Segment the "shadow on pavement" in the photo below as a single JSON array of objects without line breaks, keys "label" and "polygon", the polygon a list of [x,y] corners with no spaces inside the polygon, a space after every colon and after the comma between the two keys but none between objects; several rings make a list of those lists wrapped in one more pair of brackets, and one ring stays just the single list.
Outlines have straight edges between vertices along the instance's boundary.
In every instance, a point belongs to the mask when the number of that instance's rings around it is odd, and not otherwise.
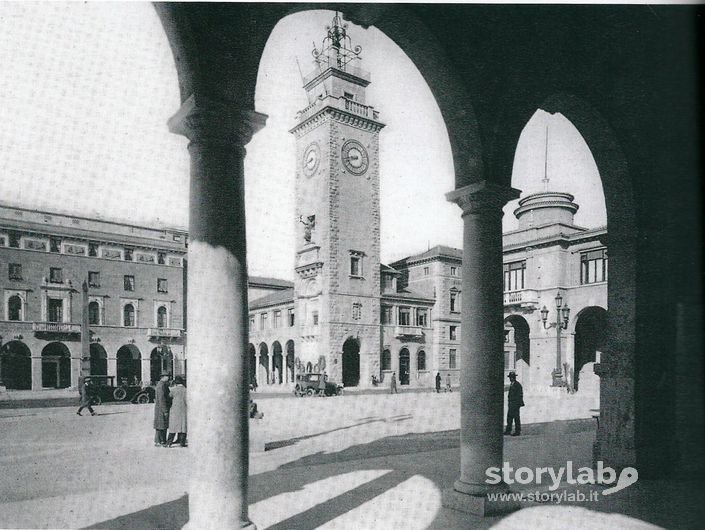
[{"label": "shadow on pavement", "polygon": [[86,527],[93,529],[146,529],[180,529],[188,522],[188,496],[184,495],[178,499],[142,510],[110,520]]}]

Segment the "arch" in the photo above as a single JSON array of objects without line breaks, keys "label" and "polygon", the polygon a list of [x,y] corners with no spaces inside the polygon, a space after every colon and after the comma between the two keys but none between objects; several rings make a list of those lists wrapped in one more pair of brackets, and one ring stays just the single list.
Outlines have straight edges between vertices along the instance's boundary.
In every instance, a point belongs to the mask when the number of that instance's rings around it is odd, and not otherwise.
[{"label": "arch", "polygon": [[23,302],[20,296],[15,294],[9,297],[8,302],[8,320],[13,321],[23,321]]},{"label": "arch", "polygon": [[136,325],[135,320],[135,311],[134,306],[130,303],[124,305],[123,312],[123,327],[133,327]]},{"label": "arch", "polygon": [[2,381],[7,389],[20,390],[30,390],[32,386],[31,353],[28,347],[22,341],[13,340],[2,345],[0,349],[0,381]]},{"label": "arch", "polygon": [[357,338],[349,337],[344,343],[342,349],[342,374],[343,386],[347,387],[359,385],[360,375],[360,343]]},{"label": "arch", "polygon": [[43,349],[41,354],[42,358],[42,388],[68,388],[71,384],[71,356],[70,351],[66,345],[60,342],[53,342],[46,345]]},{"label": "arch", "polygon": [[167,372],[171,375],[173,375],[173,366],[174,358],[173,353],[169,347],[164,345],[160,345],[152,350],[150,356],[150,380],[153,384],[160,380],[162,372]]},{"label": "arch", "polygon": [[306,373],[312,373],[313,371],[313,366],[311,362],[308,362],[306,365]]},{"label": "arch", "polygon": [[258,384],[267,384],[270,382],[269,361],[269,352],[268,347],[266,343],[262,342],[259,346],[259,350],[260,358],[259,362],[260,364],[259,379]]},{"label": "arch", "polygon": [[606,344],[606,339],[605,330],[607,329],[608,317],[608,312],[604,308],[597,306],[590,306],[580,311],[575,319],[574,354],[574,388],[579,391],[579,377],[581,369],[588,363],[601,362],[597,357],[597,352],[602,352]]},{"label": "arch", "polygon": [[89,325],[101,325],[100,318],[100,304],[96,301],[91,301],[88,306],[89,321]]},{"label": "arch", "polygon": [[273,371],[272,376],[274,384],[282,384],[283,380],[283,370],[284,366],[282,348],[281,344],[276,340],[272,345],[272,369]]},{"label": "arch", "polygon": [[249,377],[250,385],[254,385],[256,381],[256,373],[257,375],[256,366],[256,348],[252,343],[248,343],[248,361]]},{"label": "arch", "polygon": [[381,364],[381,371],[392,371],[392,357],[390,349],[384,349],[382,353]]},{"label": "arch", "polygon": [[513,333],[509,345],[513,351],[514,357],[510,363],[512,370],[518,361],[523,360],[529,367],[531,354],[530,349],[530,326],[524,317],[520,315],[510,315],[504,319],[506,332],[508,327]]},{"label": "arch", "polygon": [[117,383],[133,383],[141,380],[141,351],[133,344],[126,344],[119,348],[116,355],[117,363]]},{"label": "arch", "polygon": [[106,351],[102,345],[98,343],[91,343],[89,347],[90,363],[90,375],[107,375],[107,355]]},{"label": "arch", "polygon": [[420,349],[417,353],[417,371],[426,371],[427,369],[426,361],[427,361],[426,357],[426,353],[424,349]]},{"label": "arch", "polygon": [[286,343],[286,372],[287,382],[293,382],[295,378],[294,376],[295,366],[295,344],[293,340],[288,340]]},{"label": "arch", "polygon": [[399,352],[399,381],[400,385],[409,385],[410,379],[410,374],[411,364],[410,353],[407,347],[403,347]]}]

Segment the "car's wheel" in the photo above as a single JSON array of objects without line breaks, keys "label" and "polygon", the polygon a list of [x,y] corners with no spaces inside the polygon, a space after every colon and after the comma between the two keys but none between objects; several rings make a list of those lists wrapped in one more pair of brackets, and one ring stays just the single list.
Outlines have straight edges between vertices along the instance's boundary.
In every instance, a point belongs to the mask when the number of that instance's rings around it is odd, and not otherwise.
[{"label": "car's wheel", "polygon": [[113,393],[113,396],[116,401],[121,401],[125,399],[127,395],[127,391],[123,388],[116,388]]},{"label": "car's wheel", "polygon": [[311,396],[315,395],[314,394],[314,389],[312,388],[308,388],[306,391],[306,395]]},{"label": "car's wheel", "polygon": [[102,400],[100,396],[93,396],[91,401],[93,405],[100,405],[102,402]]},{"label": "car's wheel", "polygon": [[136,398],[136,403],[141,404],[148,404],[150,401],[149,395],[145,393],[141,393],[143,394],[139,394]]}]

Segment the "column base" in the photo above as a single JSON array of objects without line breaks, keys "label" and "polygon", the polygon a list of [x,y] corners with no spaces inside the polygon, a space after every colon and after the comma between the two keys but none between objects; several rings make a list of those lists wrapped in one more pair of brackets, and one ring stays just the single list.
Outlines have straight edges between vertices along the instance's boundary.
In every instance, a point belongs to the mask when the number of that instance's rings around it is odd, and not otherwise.
[{"label": "column base", "polygon": [[457,481],[455,487],[446,489],[442,491],[442,505],[446,508],[481,517],[485,517],[508,514],[521,508],[521,503],[513,499],[495,500],[489,500],[488,493],[502,494],[511,492],[506,484],[502,484],[489,488],[485,487],[485,492],[469,493],[458,491],[458,489],[476,489],[471,486]]}]

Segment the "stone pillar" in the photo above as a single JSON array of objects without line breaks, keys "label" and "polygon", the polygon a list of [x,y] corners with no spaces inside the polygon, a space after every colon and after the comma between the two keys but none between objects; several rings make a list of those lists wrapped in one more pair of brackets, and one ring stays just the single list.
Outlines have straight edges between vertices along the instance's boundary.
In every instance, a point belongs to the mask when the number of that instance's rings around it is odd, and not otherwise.
[{"label": "stone pillar", "polygon": [[268,367],[267,381],[267,385],[271,385],[272,383],[273,371],[273,352],[270,352],[267,357]]},{"label": "stone pillar", "polygon": [[491,485],[486,483],[486,470],[491,467],[501,468],[503,464],[504,329],[502,262],[502,208],[507,201],[517,196],[520,192],[482,180],[446,194],[447,199],[461,206],[464,225],[462,290],[463,300],[461,319],[460,355],[461,449],[460,476],[452,489],[444,492],[443,503],[448,507],[483,516],[501,508],[487,502],[487,493],[507,488],[505,484]]},{"label": "stone pillar", "polygon": [[255,379],[257,383],[257,385],[261,385],[261,382],[259,378],[260,376],[260,353],[256,351],[255,358]]},{"label": "stone pillar", "polygon": [[108,355],[107,360],[107,375],[117,377],[117,358],[113,356],[112,357]]},{"label": "stone pillar", "polygon": [[248,517],[248,403],[249,389],[248,366],[248,314],[244,182],[244,147],[255,132],[265,125],[266,116],[254,112],[239,110],[228,104],[192,96],[169,121],[170,131],[188,137],[191,160],[190,213],[188,261],[189,399],[189,438],[194,461],[199,463],[192,470],[189,488],[189,528],[194,530],[206,528],[254,528]]},{"label": "stone pillar", "polygon": [[43,386],[42,381],[42,359],[41,355],[37,356],[32,356],[31,359],[32,383],[32,391],[42,390]]}]

